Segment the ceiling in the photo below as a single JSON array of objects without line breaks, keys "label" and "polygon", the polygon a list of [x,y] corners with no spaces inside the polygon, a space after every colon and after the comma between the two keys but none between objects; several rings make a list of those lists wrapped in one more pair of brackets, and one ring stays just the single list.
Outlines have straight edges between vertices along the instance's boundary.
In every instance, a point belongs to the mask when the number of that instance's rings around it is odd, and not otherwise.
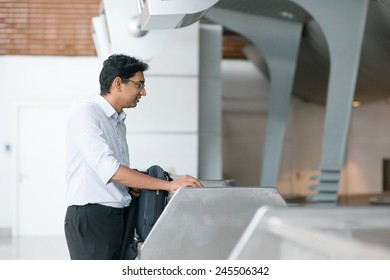
[{"label": "ceiling", "polygon": [[[314,18],[298,5],[288,0],[220,0],[213,8],[225,9],[251,15],[276,18],[282,20],[296,21],[303,23],[303,29],[294,86],[293,95],[306,101],[325,105],[330,64],[327,44],[320,27]],[[390,93],[390,0],[370,0],[367,18],[355,95],[355,100],[365,103],[381,100],[389,101]],[[240,40],[236,47],[242,47],[246,46],[238,35],[226,30],[225,35],[225,40],[230,36],[234,36],[235,40]],[[205,14],[208,20],[214,20]]]}]

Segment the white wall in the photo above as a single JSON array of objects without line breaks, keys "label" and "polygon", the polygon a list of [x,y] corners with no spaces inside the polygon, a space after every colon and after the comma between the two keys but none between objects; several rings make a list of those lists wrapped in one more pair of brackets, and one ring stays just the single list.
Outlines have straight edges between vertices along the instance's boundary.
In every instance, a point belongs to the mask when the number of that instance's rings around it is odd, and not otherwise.
[{"label": "white wall", "polygon": [[267,80],[256,68],[252,63],[242,60],[223,60],[222,65],[223,134],[223,165],[224,177],[227,179],[234,179],[238,185],[254,186],[259,184],[260,160],[262,153],[267,110],[269,89]]},{"label": "white wall", "polygon": [[389,123],[390,117],[390,104],[387,100],[383,100],[372,103],[364,104],[361,107],[353,109],[350,127],[350,131],[348,141],[348,145],[346,153],[346,161],[344,167],[344,172],[341,183],[340,189],[341,193],[380,193],[382,190],[382,160],[385,158],[390,158],[390,127]]},{"label": "white wall", "polygon": [[[17,171],[18,165],[18,134],[18,111],[20,106],[31,107],[44,104],[48,106],[62,104],[67,107],[80,100],[88,98],[99,92],[99,84],[96,78],[100,70],[100,63],[95,57],[49,57],[27,56],[0,56],[0,82],[1,86],[0,97],[0,180],[0,228],[11,228],[15,223],[15,209],[18,201],[16,197],[20,177]],[[58,191],[58,196],[62,195],[63,178],[58,178],[57,182],[52,182],[53,189]],[[34,203],[42,205],[53,199],[49,196],[41,198]],[[46,116],[53,121],[54,126],[56,122],[56,115]],[[37,164],[46,158],[43,154],[41,158],[35,158]],[[50,137],[47,135],[35,135],[38,139],[42,137]],[[33,189],[40,186],[29,186]]]}]

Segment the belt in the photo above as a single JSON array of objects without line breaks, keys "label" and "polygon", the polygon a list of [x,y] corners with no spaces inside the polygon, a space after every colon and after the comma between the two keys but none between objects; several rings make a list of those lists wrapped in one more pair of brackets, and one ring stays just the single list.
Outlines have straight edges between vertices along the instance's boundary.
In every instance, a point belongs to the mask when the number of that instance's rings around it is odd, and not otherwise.
[{"label": "belt", "polygon": [[73,205],[69,207],[74,207],[75,209],[79,209],[83,208],[88,209],[105,214],[112,215],[122,215],[125,209],[126,208],[117,208],[109,206],[105,206],[100,204],[87,204],[82,206],[74,205]]}]

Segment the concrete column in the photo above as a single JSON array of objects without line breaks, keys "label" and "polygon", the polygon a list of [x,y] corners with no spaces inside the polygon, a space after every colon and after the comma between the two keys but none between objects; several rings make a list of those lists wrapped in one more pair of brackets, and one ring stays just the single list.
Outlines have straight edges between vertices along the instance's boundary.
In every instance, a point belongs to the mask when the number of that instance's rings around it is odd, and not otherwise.
[{"label": "concrete column", "polygon": [[279,20],[271,18],[245,14],[214,7],[207,13],[207,17],[222,24],[232,30],[239,33],[250,40],[263,54],[267,63],[270,76],[270,91],[269,110],[265,135],[265,143],[263,149],[263,156],[260,180],[260,186],[275,186],[277,181],[279,170],[285,130],[293,84],[300,41],[301,37],[302,24],[297,22],[285,20]]},{"label": "concrete column", "polygon": [[348,133],[351,111],[359,65],[362,44],[369,0],[291,0],[307,10],[319,24],[323,31],[328,44],[330,55],[330,74],[327,99],[323,142],[320,168],[319,184],[311,187],[313,189],[318,191],[318,195],[310,197],[311,200],[322,203],[336,203],[340,172],[343,165]]},{"label": "concrete column", "polygon": [[222,37],[222,26],[218,25],[212,25],[200,24],[199,73],[199,158],[198,167],[200,179],[221,180],[222,178],[222,99],[221,78],[221,59]]}]

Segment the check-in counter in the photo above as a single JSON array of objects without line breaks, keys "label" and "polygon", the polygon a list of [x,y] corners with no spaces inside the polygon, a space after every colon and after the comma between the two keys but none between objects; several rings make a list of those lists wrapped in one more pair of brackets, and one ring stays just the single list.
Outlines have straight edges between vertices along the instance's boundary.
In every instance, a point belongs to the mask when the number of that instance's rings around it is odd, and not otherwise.
[{"label": "check-in counter", "polygon": [[140,260],[155,259],[227,259],[232,250],[256,212],[261,206],[268,205],[275,207],[288,207],[276,188],[249,187],[208,187],[203,188],[181,188],[172,197],[142,246],[139,255]]}]

